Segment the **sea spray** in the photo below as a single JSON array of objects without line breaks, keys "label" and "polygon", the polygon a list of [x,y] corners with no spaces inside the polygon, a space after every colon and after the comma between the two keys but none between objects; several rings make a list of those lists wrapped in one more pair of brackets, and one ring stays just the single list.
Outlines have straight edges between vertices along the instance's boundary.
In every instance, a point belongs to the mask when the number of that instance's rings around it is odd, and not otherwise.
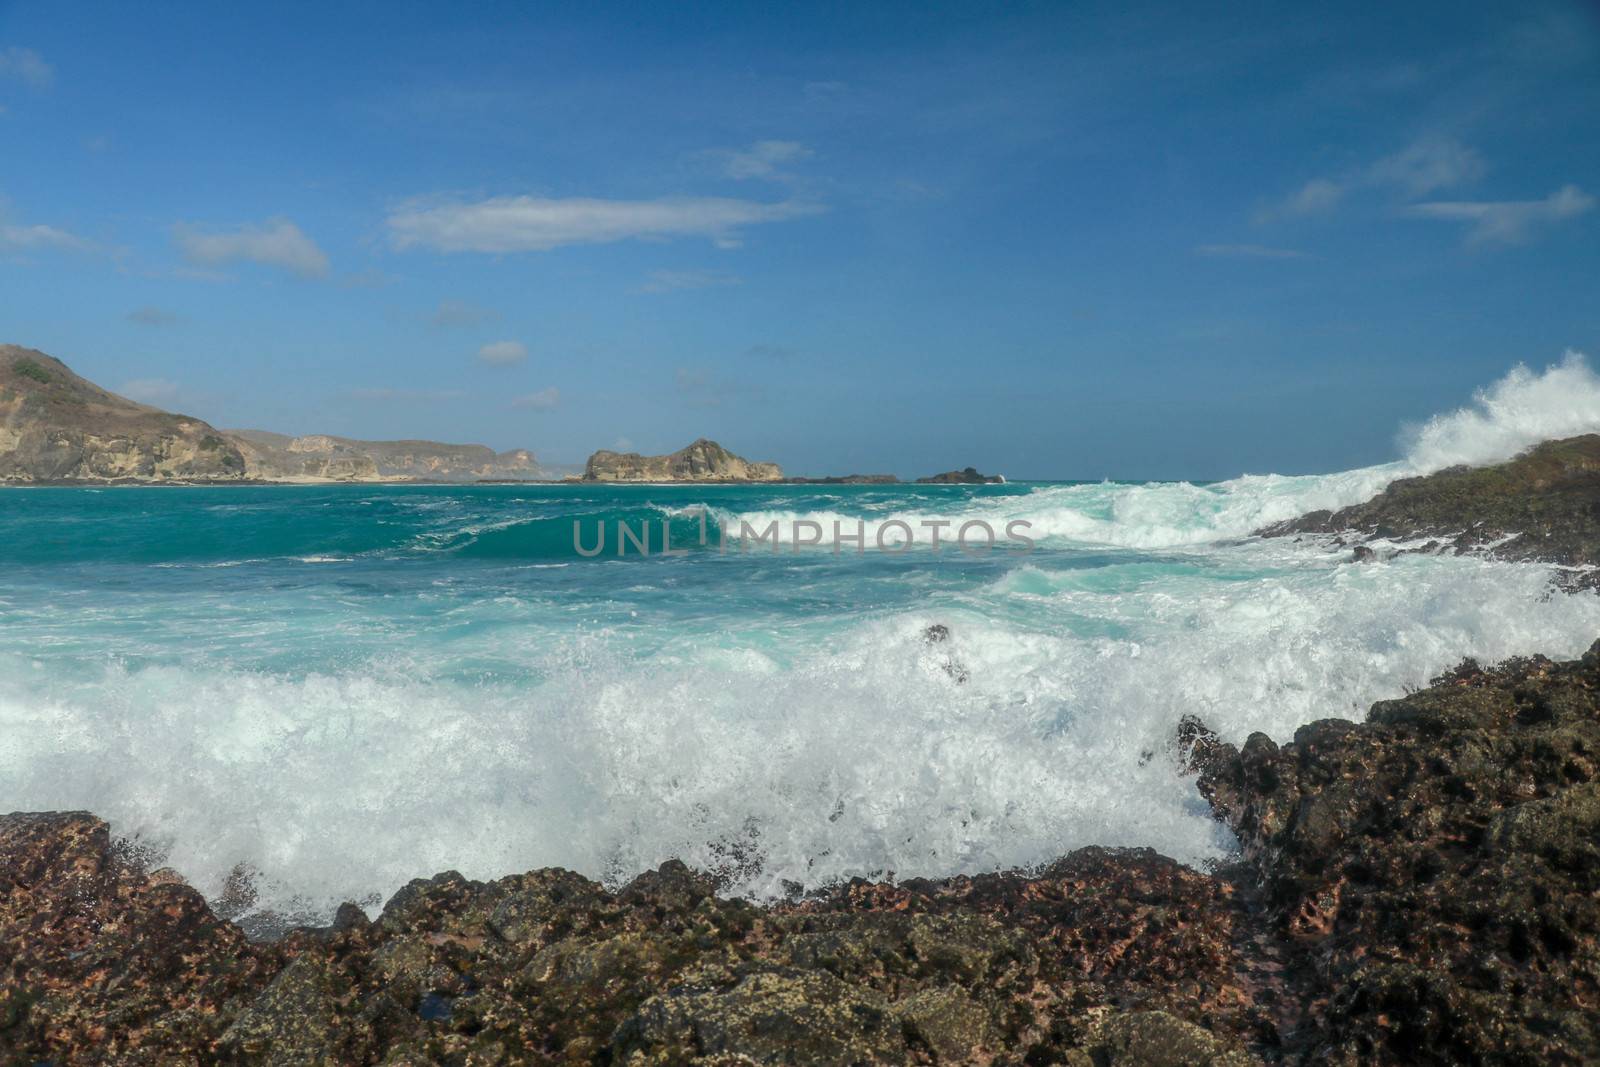
[{"label": "sea spray", "polygon": [[[451,867],[481,878],[555,863],[617,881],[672,856],[729,871],[729,890],[762,897],[853,876],[938,875],[1041,863],[1082,844],[1149,845],[1192,864],[1224,856],[1230,846],[1168,750],[1178,717],[1196,714],[1234,742],[1259,729],[1280,740],[1317,717],[1352,717],[1468,656],[1577,655],[1600,633],[1600,597],[1551,595],[1551,567],[1418,555],[1360,567],[1326,543],[1250,539],[1258,525],[1364,497],[1391,479],[1464,454],[1496,458],[1527,435],[1504,426],[1596,428],[1569,413],[1545,422],[1539,403],[1566,404],[1583,380],[1571,363],[1543,375],[1514,374],[1468,411],[1436,421],[1430,444],[1388,466],[1319,477],[1252,476],[1204,487],[1177,483],[975,487],[351,487],[27,492],[7,499],[0,527],[9,555],[0,590],[0,809],[90,808],[212,894],[239,868],[256,872],[259,907],[319,918],[344,898],[374,904],[409,879]],[[1028,518],[1040,538],[1033,554],[783,552],[585,560],[571,552],[571,521],[671,522],[689,538],[703,506],[717,529],[736,516],[838,516],[846,520]]]}]

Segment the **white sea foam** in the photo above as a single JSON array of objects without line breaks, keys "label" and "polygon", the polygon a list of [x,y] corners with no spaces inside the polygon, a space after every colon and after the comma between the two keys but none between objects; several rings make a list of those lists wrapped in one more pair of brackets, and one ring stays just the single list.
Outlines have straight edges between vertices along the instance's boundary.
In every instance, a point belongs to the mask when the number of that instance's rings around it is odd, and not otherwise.
[{"label": "white sea foam", "polygon": [[1427,473],[1456,465],[1483,465],[1503,461],[1539,442],[1600,431],[1600,379],[1581,354],[1570,350],[1562,361],[1537,373],[1520,364],[1494,385],[1478,391],[1469,407],[1434,417],[1423,425],[1403,431],[1407,466],[1413,473]]},{"label": "white sea foam", "polygon": [[[1303,476],[1249,475],[1203,486],[1185,482],[1042,487],[1025,496],[979,494],[949,511],[875,515],[865,519],[867,546],[873,548],[881,531],[891,545],[904,535],[887,523],[902,523],[913,529],[917,546],[929,545],[924,523],[950,523],[947,540],[964,521],[983,520],[1002,538],[1008,522],[1027,521],[1026,535],[1077,544],[1145,549],[1178,549],[1246,537],[1260,528],[1316,510],[1332,510],[1368,500],[1397,478],[1430,473],[1456,464],[1481,465],[1504,461],[1544,440],[1600,431],[1600,380],[1580,354],[1570,351],[1563,360],[1538,373],[1519,365],[1493,385],[1476,393],[1472,404],[1402,433],[1404,456],[1391,463],[1332,474]],[[835,545],[835,522],[846,537],[856,535],[861,517],[830,511],[737,511],[711,509],[730,538],[739,540],[745,525],[759,532],[775,521],[781,541],[792,544],[796,522],[810,521],[822,527],[822,546]]]},{"label": "white sea foam", "polygon": [[[1266,522],[1362,499],[1399,474],[1514,454],[1545,426],[1564,434],[1600,428],[1591,374],[1572,360],[1541,375],[1517,371],[1464,411],[1432,421],[1396,464],[1320,477],[1249,476],[1218,485],[1076,485],[1005,498],[979,495],[942,518],[1029,517],[1056,542],[1161,549],[1111,566],[1079,567],[1045,552],[971,585],[919,597],[915,610],[827,614],[737,632],[684,620],[575,633],[570,606],[542,616],[516,597],[467,598],[447,613],[452,627],[409,634],[399,655],[357,658],[328,674],[241,667],[225,653],[132,665],[99,657],[0,655],[0,809],[90,808],[150,845],[206,892],[216,893],[237,863],[259,871],[262,907],[324,916],[343,898],[376,903],[410,878],[451,867],[482,878],[554,863],[619,880],[671,857],[712,868],[736,846],[751,857],[731,888],[758,896],[855,875],[940,875],[1039,863],[1086,843],[1151,846],[1191,864],[1222,856],[1231,844],[1165,750],[1179,715],[1195,713],[1234,742],[1259,729],[1281,741],[1317,717],[1353,717],[1469,655],[1490,662],[1516,653],[1579,654],[1600,632],[1600,596],[1548,594],[1552,567],[1416,555],[1358,568],[1315,546],[1240,538]],[[516,679],[458,671],[465,656],[525,668]],[[295,618],[336,643],[347,616],[310,613]],[[935,621],[950,627],[950,640],[929,645],[922,634]],[[926,580],[929,567],[895,580]]]},{"label": "white sea foam", "polygon": [[[935,875],[1038,863],[1084,843],[1148,845],[1191,863],[1222,855],[1229,842],[1162,749],[1181,713],[1197,713],[1235,742],[1257,729],[1284,740],[1306,720],[1353,715],[1469,654],[1488,660],[1531,650],[1576,655],[1600,632],[1600,597],[1547,595],[1548,569],[1463,558],[1408,557],[1374,567],[1338,567],[1328,557],[1260,543],[1221,549],[1206,565],[1278,568],[1246,580],[1218,581],[1204,571],[1097,589],[1092,572],[1019,568],[961,602],[769,646],[685,638],[642,660],[629,655],[630,630],[526,645],[546,681],[538,685],[453,682],[446,673],[448,650],[414,646],[406,659],[375,661],[339,675],[280,676],[218,663],[129,668],[111,663],[71,677],[0,659],[0,808],[88,807],[110,818],[118,831],[168,849],[167,861],[212,893],[241,861],[261,872],[263,906],[323,914],[340,898],[376,902],[411,877],[453,867],[480,878],[552,863],[620,879],[675,855],[705,867],[723,861],[719,844],[744,843],[763,858],[733,888],[759,896],[857,874]],[[935,620],[951,626],[950,641],[929,646],[920,635]]]}]

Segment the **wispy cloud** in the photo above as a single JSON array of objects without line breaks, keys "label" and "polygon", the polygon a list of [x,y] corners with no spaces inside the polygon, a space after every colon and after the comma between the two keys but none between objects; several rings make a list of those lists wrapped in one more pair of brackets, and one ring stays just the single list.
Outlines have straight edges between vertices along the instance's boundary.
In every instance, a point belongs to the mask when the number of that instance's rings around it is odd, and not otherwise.
[{"label": "wispy cloud", "polygon": [[408,206],[394,212],[387,221],[392,243],[400,249],[422,246],[445,252],[509,253],[548,250],[568,245],[607,243],[631,239],[663,240],[686,237],[707,238],[720,247],[737,247],[743,227],[804,217],[824,210],[820,205],[792,200],[770,203],[729,198],[669,198],[653,200],[559,199],[524,196],[494,198],[476,202]]},{"label": "wispy cloud", "polygon": [[174,228],[174,239],[189,262],[213,267],[236,261],[247,261],[284,269],[302,277],[321,278],[329,274],[329,260],[323,251],[293,223],[286,219],[274,219],[262,225],[247,225],[225,230],[208,232],[186,224],[180,224]]},{"label": "wispy cloud", "polygon": [[466,394],[463,390],[405,389],[385,387],[368,387],[348,389],[344,395],[350,399],[365,403],[412,403],[446,401],[462,399]]},{"label": "wispy cloud", "polygon": [[93,242],[58,228],[46,225],[14,225],[0,222],[0,252],[21,252],[45,250],[92,251],[98,247]]},{"label": "wispy cloud", "polygon": [[723,176],[737,180],[761,179],[778,180],[788,177],[785,166],[811,157],[815,153],[800,142],[781,140],[762,140],[740,149],[713,149],[703,153],[704,157],[716,163]]},{"label": "wispy cloud", "polygon": [[117,390],[118,394],[143,403],[157,405],[173,401],[181,393],[181,387],[176,383],[165,379],[148,378],[131,380],[122,384]]},{"label": "wispy cloud", "polygon": [[1574,185],[1568,185],[1540,200],[1526,201],[1430,202],[1413,205],[1408,212],[1418,217],[1472,223],[1467,235],[1468,243],[1504,242],[1515,243],[1526,240],[1533,229],[1581,216],[1594,208],[1596,199]]},{"label": "wispy cloud", "polygon": [[1420,139],[1397,153],[1384,157],[1369,165],[1337,176],[1311,179],[1287,197],[1260,210],[1256,217],[1257,223],[1323,214],[1331,211],[1351,194],[1365,190],[1390,189],[1412,198],[1469,183],[1483,175],[1485,164],[1477,151],[1450,138],[1429,137]]},{"label": "wispy cloud", "polygon": [[478,307],[465,302],[453,300],[443,300],[428,321],[436,328],[473,327],[498,319],[498,313],[491,309]]},{"label": "wispy cloud", "polygon": [[161,327],[173,325],[179,321],[179,317],[174,313],[152,306],[144,306],[128,313],[126,317],[128,321],[140,325],[154,327]]},{"label": "wispy cloud", "polygon": [[1266,222],[1281,218],[1293,218],[1324,213],[1332,209],[1343,199],[1347,188],[1344,184],[1328,179],[1312,179],[1279,203],[1267,206],[1257,213],[1257,222]]},{"label": "wispy cloud", "polygon": [[54,80],[54,68],[35,51],[16,46],[0,49],[0,76],[15,79],[36,90],[43,90],[50,87]]},{"label": "wispy cloud", "polygon": [[1426,138],[1393,155],[1381,159],[1369,167],[1364,177],[1367,184],[1379,186],[1388,185],[1397,186],[1411,196],[1423,196],[1441,189],[1456,187],[1477,180],[1486,169],[1483,159],[1477,151],[1452,139],[1444,138]]},{"label": "wispy cloud", "polygon": [[669,270],[658,270],[651,273],[645,283],[640,287],[640,291],[648,293],[663,293],[675,291],[736,286],[742,284],[743,279],[736,275],[714,271],[692,270],[675,271]]},{"label": "wispy cloud", "polygon": [[1281,260],[1310,258],[1307,253],[1297,250],[1271,247],[1255,244],[1208,244],[1194,247],[1195,254],[1206,257]]},{"label": "wispy cloud", "polygon": [[528,353],[525,345],[516,340],[505,340],[486,344],[478,350],[477,357],[483,363],[500,366],[512,365],[527,360]]},{"label": "wispy cloud", "polygon": [[554,387],[549,387],[541,390],[514,398],[509,405],[513,408],[528,410],[549,410],[555,408],[560,402],[560,391]]}]

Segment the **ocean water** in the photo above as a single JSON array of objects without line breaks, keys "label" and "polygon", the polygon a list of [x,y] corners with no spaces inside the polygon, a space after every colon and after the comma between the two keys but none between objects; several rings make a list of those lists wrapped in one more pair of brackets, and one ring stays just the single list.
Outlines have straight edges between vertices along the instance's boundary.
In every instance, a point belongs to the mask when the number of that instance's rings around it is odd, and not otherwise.
[{"label": "ocean water", "polygon": [[[1577,356],[1539,374],[1519,369],[1459,410],[1408,432],[1392,464],[1319,476],[1247,476],[1215,484],[1034,483],[999,486],[386,486],[0,490],[0,809],[87,808],[211,895],[236,871],[248,872],[261,909],[315,920],[346,898],[374,906],[410,878],[450,868],[481,878],[555,864],[616,882],[672,857],[724,872],[729,891],[764,898],[853,876],[941,875],[1039,864],[1083,844],[1148,845],[1193,865],[1224,857],[1232,843],[1180,772],[1168,744],[1180,715],[1195,714],[1234,742],[1260,729],[1280,740],[1318,717],[1354,717],[1468,656],[1576,655],[1600,634],[1600,596],[1551,595],[1551,567],[1415,554],[1359,567],[1330,542],[1251,538],[1262,524],[1366,499],[1397,476],[1507,457],[1537,440],[1600,429],[1600,383]],[[891,521],[1028,522],[1033,550],[864,552],[832,543],[834,521],[874,533]],[[616,522],[670,530],[681,555],[615,555]],[[751,545],[738,530],[815,520],[822,545]],[[575,519],[587,548],[606,523],[607,551],[589,558],[574,550]],[[711,545],[696,546],[703,514]]]}]

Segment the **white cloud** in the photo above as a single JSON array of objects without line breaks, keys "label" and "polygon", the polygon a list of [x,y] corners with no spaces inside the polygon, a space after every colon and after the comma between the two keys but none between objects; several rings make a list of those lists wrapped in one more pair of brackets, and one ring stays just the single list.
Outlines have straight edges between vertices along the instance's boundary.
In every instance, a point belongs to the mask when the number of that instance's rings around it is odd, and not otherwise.
[{"label": "white cloud", "polygon": [[422,246],[445,252],[507,253],[548,250],[567,245],[605,243],[631,239],[663,240],[682,237],[703,237],[722,247],[738,246],[738,231],[747,226],[796,218],[824,210],[818,205],[793,201],[769,203],[728,198],[671,198],[638,201],[573,198],[559,199],[524,196],[495,198],[472,203],[450,203],[431,206],[413,205],[395,211],[387,220],[392,243],[399,249]]},{"label": "white cloud", "polygon": [[441,302],[438,308],[431,317],[430,322],[435,328],[468,327],[480,325],[498,318],[498,313],[491,309],[477,307],[461,301],[447,300]]},{"label": "white cloud", "polygon": [[477,357],[480,361],[493,365],[509,365],[525,361],[528,355],[526,347],[520,341],[506,340],[486,344],[479,349]]},{"label": "white cloud", "polygon": [[743,279],[735,275],[721,272],[690,270],[681,271],[659,270],[651,273],[646,281],[640,288],[643,293],[662,293],[683,290],[736,286],[742,284]]},{"label": "white cloud", "polygon": [[121,395],[140,402],[155,405],[174,400],[181,391],[179,384],[163,379],[135,379],[122,384],[117,391]]},{"label": "white cloud", "polygon": [[38,53],[26,48],[13,46],[0,50],[0,76],[14,78],[37,90],[49,88],[54,78],[54,69]]},{"label": "white cloud", "polygon": [[719,162],[723,175],[736,180],[785,178],[781,168],[785,164],[802,160],[812,156],[814,152],[799,142],[778,140],[762,140],[742,149],[714,150],[707,155]]},{"label": "white cloud", "polygon": [[152,306],[145,306],[128,313],[126,317],[128,321],[136,324],[155,327],[172,325],[178,323],[178,316],[171,312]]},{"label": "white cloud", "polygon": [[282,268],[303,277],[325,277],[329,272],[329,261],[324,252],[293,223],[285,219],[277,219],[260,226],[247,225],[224,231],[205,232],[183,223],[174,228],[175,239],[188,261],[207,266],[216,266],[235,261],[247,261]]},{"label": "white cloud", "polygon": [[1405,190],[1409,195],[1418,196],[1470,182],[1482,176],[1485,166],[1481,156],[1473,149],[1449,138],[1423,138],[1402,151],[1378,161],[1367,170],[1366,181],[1373,185],[1395,185]]},{"label": "white cloud", "polygon": [[1253,244],[1211,244],[1195,246],[1195,253],[1202,256],[1221,258],[1246,258],[1279,260],[1308,258],[1307,253],[1296,250],[1271,247]]},{"label": "white cloud", "polygon": [[1364,190],[1385,189],[1398,190],[1408,197],[1415,197],[1477,180],[1485,170],[1484,161],[1475,150],[1450,138],[1424,137],[1398,152],[1380,159],[1366,167],[1339,176],[1312,179],[1288,197],[1259,211],[1255,221],[1262,222],[1327,213],[1343,201],[1347,195]]},{"label": "white cloud", "polygon": [[1298,217],[1322,213],[1330,210],[1341,201],[1347,189],[1343,184],[1327,179],[1312,179],[1281,203],[1263,210],[1257,220],[1264,221],[1275,218]]},{"label": "white cloud", "polygon": [[13,225],[0,223],[0,251],[25,251],[54,249],[74,251],[90,251],[96,247],[94,243],[63,230],[48,225]]},{"label": "white cloud", "polygon": [[542,410],[554,409],[558,404],[560,399],[559,390],[553,386],[514,398],[511,402],[511,407],[519,409]]},{"label": "white cloud", "polygon": [[1467,238],[1470,243],[1499,241],[1513,243],[1527,239],[1530,229],[1576,217],[1586,213],[1595,206],[1595,198],[1573,185],[1568,185],[1541,200],[1484,202],[1432,202],[1413,205],[1409,212],[1417,217],[1472,222]]}]

